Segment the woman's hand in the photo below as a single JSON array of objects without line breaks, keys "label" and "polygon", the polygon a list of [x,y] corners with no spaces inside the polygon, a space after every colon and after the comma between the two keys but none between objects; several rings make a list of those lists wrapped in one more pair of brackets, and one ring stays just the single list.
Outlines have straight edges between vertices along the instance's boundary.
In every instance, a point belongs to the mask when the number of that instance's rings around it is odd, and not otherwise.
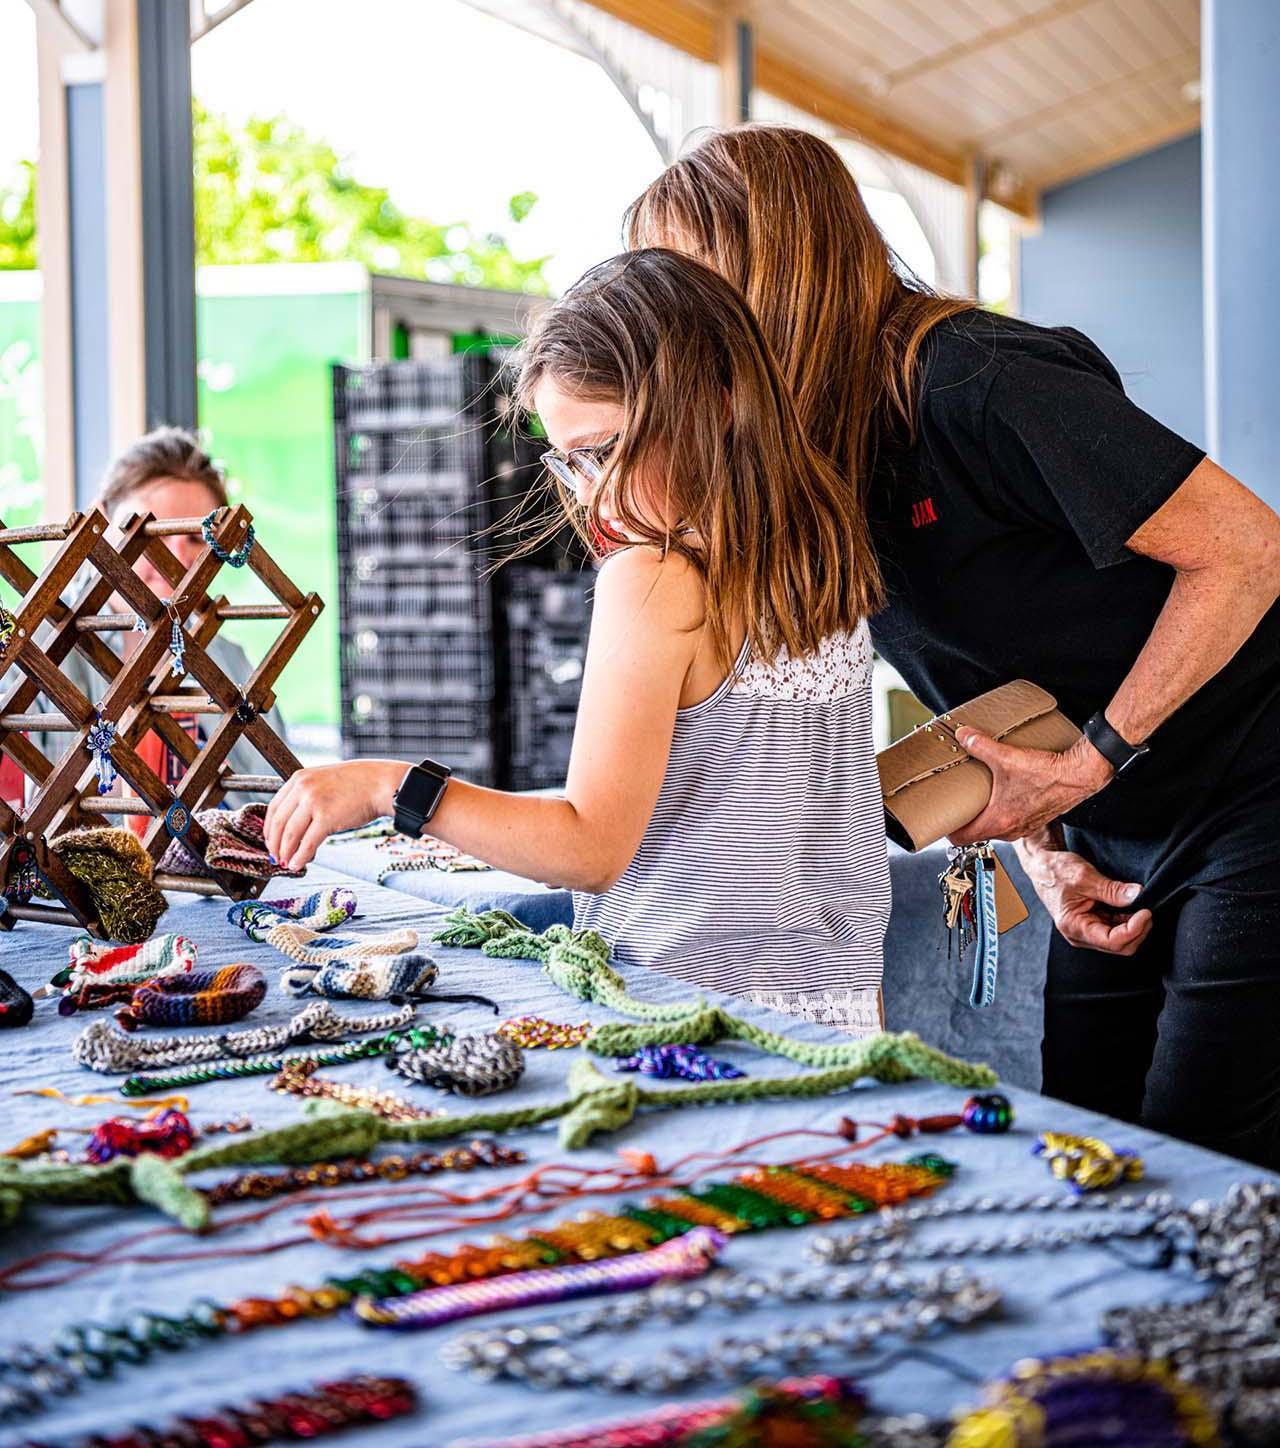
[{"label": "woman's hand", "polygon": [[1117,881],[1105,876],[1080,855],[1066,849],[1054,831],[1046,830],[1018,841],[1016,848],[1022,865],[1060,934],[1073,946],[1126,956],[1133,955],[1149,934],[1154,920],[1150,910],[1143,908],[1117,921],[1116,914],[1132,904],[1140,893],[1141,885]]},{"label": "woman's hand", "polygon": [[265,844],[274,860],[290,869],[301,869],[312,861],[320,844],[332,833],[358,827],[393,811],[393,797],[409,767],[404,762],[391,760],[361,760],[302,769],[290,777],[269,804],[264,825]]},{"label": "woman's hand", "polygon": [[993,790],[987,806],[979,816],[949,837],[953,844],[963,845],[985,840],[1015,841],[1042,828],[1101,790],[1115,774],[1112,765],[1083,737],[1064,753],[1022,748],[1002,743],[974,729],[962,727],[955,732],[958,743],[972,757],[987,765],[993,776]]}]

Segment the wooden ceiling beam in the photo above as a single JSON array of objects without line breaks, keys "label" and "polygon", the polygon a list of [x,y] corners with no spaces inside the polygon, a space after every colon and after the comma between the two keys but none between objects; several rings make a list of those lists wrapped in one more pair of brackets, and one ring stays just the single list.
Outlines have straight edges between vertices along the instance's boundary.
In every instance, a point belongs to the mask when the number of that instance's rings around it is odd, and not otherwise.
[{"label": "wooden ceiling beam", "polygon": [[[963,149],[938,142],[874,108],[862,97],[818,77],[760,44],[756,45],[754,85],[832,127],[960,186],[965,184],[968,160]],[[721,7],[684,0],[592,0],[595,8],[624,21],[706,63],[720,63]],[[1036,217],[1036,197],[1024,183],[1011,196],[998,198],[1001,205],[1030,220]]]}]

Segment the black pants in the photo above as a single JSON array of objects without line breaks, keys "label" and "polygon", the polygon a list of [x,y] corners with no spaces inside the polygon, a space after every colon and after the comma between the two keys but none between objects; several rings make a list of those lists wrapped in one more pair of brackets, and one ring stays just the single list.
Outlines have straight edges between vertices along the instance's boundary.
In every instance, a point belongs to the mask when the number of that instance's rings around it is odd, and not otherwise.
[{"label": "black pants", "polygon": [[1280,1169],[1280,865],[1270,862],[1176,891],[1155,910],[1153,929],[1135,956],[1123,957],[1075,948],[1054,931],[1049,953],[1043,1055],[1043,1092],[1274,1169]]}]

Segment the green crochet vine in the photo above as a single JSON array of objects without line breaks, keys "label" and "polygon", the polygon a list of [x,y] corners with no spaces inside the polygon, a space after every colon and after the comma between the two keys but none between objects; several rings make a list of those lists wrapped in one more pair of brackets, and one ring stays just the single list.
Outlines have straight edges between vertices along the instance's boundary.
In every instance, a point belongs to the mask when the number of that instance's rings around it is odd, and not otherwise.
[{"label": "green crochet vine", "polygon": [[149,1204],[195,1232],[207,1227],[211,1218],[208,1201],[184,1181],[189,1174],[212,1168],[301,1164],[350,1156],[366,1156],[379,1145],[413,1143],[487,1131],[514,1131],[559,1119],[559,1140],[566,1149],[579,1150],[597,1134],[621,1129],[643,1108],[665,1110],[695,1105],[779,1098],[815,1098],[844,1090],[866,1076],[891,1084],[922,1076],[952,1086],[972,1088],[994,1085],[995,1075],[987,1066],[970,1065],[927,1046],[912,1033],[882,1034],[849,1045],[850,1060],[828,1070],[788,1077],[726,1080],[644,1091],[632,1081],[606,1077],[585,1057],[570,1066],[567,1098],[543,1105],[395,1123],[363,1111],[334,1109],[321,1102],[313,1114],[288,1126],[226,1139],[171,1160],[152,1155],[118,1159],[105,1165],[61,1164],[36,1165],[0,1159],[0,1227],[12,1225],[27,1204],[108,1205]]},{"label": "green crochet vine", "polygon": [[529,931],[513,916],[500,909],[477,913],[461,905],[446,917],[444,928],[432,938],[443,945],[478,948],[487,956],[540,962],[550,978],[570,995],[639,1019],[647,1024],[608,1023],[594,1027],[584,1042],[586,1049],[601,1056],[622,1057],[634,1055],[642,1046],[665,1044],[708,1044],[737,1040],[821,1071],[862,1063],[868,1041],[821,1043],[797,1041],[738,1017],[700,997],[671,1005],[658,1005],[631,997],[621,974],[610,963],[610,945],[597,931],[574,931],[564,924],[553,925],[540,934]]}]

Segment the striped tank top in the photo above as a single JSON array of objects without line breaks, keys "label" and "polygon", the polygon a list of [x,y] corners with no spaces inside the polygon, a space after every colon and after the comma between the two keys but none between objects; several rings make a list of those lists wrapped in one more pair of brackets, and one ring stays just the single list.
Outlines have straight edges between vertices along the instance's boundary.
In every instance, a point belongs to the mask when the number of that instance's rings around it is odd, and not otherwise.
[{"label": "striped tank top", "polygon": [[575,925],[604,934],[622,963],[651,967],[700,987],[719,989],[859,1033],[878,1029],[877,998],[891,898],[886,842],[872,731],[871,645],[865,621],[854,632],[831,636],[808,657],[758,661],[744,647],[734,671],[707,700],[677,713],[669,761],[651,821],[634,859],[616,883],[604,894],[574,893]]}]

